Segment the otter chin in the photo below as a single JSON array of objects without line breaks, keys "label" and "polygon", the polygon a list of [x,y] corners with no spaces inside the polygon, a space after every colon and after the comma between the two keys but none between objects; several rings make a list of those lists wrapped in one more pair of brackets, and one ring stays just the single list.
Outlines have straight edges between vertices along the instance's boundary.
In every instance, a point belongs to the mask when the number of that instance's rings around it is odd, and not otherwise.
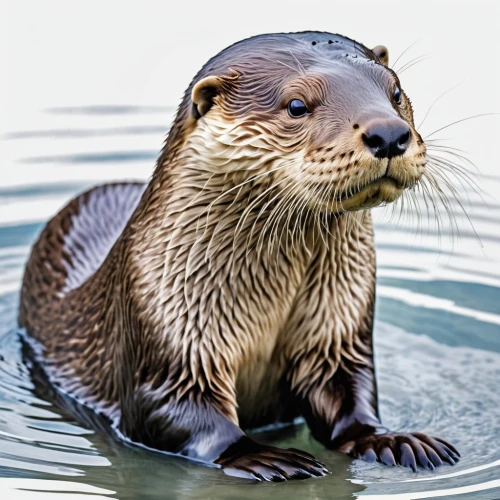
[{"label": "otter chin", "polygon": [[357,189],[356,191],[345,194],[339,198],[335,199],[316,199],[313,192],[310,196],[309,206],[328,213],[337,214],[348,211],[354,211],[368,209],[396,201],[404,192],[405,186],[399,183],[396,179],[386,176],[382,176]]},{"label": "otter chin", "polygon": [[304,418],[314,437],[327,448],[372,462],[430,469],[459,461],[459,452],[447,441],[418,432],[391,431],[382,424],[379,414],[372,341],[376,270],[371,208],[397,201],[426,174],[426,147],[414,124],[412,107],[397,74],[388,65],[388,49],[381,45],[372,49],[338,34],[311,32],[260,35],[236,43],[207,61],[186,90],[149,184],[123,183],[98,186],[76,197],[48,223],[34,245],[24,274],[19,317],[32,358],[58,392],[102,414],[115,435],[151,448],[214,464],[230,475],[264,482],[325,476],[327,469],[306,451],[279,448],[258,442],[247,434],[248,429]]},{"label": "otter chin", "polygon": [[346,210],[356,210],[372,208],[380,205],[384,203],[391,203],[401,196],[404,188],[397,184],[393,178],[383,177],[363,188],[357,193],[345,200]]}]

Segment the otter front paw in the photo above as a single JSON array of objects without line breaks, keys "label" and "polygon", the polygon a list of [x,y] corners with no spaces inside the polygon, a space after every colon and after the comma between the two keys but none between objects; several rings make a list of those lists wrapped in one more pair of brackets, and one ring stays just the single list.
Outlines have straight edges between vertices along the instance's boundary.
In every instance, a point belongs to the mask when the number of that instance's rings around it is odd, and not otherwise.
[{"label": "otter front paw", "polygon": [[225,473],[232,476],[261,481],[284,481],[290,479],[301,479],[324,476],[330,472],[310,454],[296,449],[282,449],[260,444],[245,436],[229,447],[216,461],[222,468]]},{"label": "otter front paw", "polygon": [[441,439],[418,433],[387,433],[383,434],[372,434],[347,443],[341,447],[341,451],[370,462],[377,461],[391,466],[398,465],[411,468],[413,472],[417,470],[417,465],[427,469],[432,470],[446,462],[452,465],[459,461],[460,455],[452,445]]}]

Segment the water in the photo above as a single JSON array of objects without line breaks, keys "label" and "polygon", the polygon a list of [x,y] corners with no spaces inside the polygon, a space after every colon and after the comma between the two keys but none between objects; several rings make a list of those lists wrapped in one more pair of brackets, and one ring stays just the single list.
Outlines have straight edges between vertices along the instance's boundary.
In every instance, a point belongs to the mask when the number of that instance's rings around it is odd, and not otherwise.
[{"label": "water", "polygon": [[389,220],[390,210],[376,209],[376,237],[378,249],[378,278],[375,342],[382,420],[395,431],[420,430],[449,439],[464,456],[456,467],[445,466],[434,472],[420,470],[415,474],[406,469],[370,464],[325,450],[313,440],[304,426],[259,436],[278,446],[292,446],[309,450],[333,472],[321,480],[257,485],[225,476],[220,471],[119,443],[105,434],[92,431],[59,406],[34,381],[23,360],[16,320],[21,277],[30,246],[46,220],[74,195],[95,183],[120,179],[147,179],[173,110],[160,107],[125,107],[103,106],[65,108],[40,112],[37,121],[41,126],[32,130],[13,130],[1,139],[11,166],[0,187],[0,497],[10,499],[90,498],[95,499],[259,498],[292,499],[348,498],[401,500],[423,498],[500,499],[500,390],[500,200],[490,196],[500,190],[500,177],[474,175],[486,192],[485,203],[470,189],[462,196],[478,237],[456,203],[454,207],[461,235],[451,239],[447,224],[438,238],[435,226],[424,218],[416,235],[417,219],[406,214],[397,225]]}]

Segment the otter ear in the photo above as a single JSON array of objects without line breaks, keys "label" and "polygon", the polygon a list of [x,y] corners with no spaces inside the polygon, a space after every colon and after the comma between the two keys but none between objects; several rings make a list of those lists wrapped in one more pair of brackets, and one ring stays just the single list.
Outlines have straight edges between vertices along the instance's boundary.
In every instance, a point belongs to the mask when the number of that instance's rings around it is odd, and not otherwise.
[{"label": "otter ear", "polygon": [[385,46],[381,45],[378,45],[372,49],[372,52],[379,58],[383,65],[388,66],[389,62],[389,57],[388,50]]},{"label": "otter ear", "polygon": [[193,88],[191,97],[193,105],[192,108],[193,116],[198,119],[206,114],[211,108],[214,103],[215,97],[230,91],[239,75],[237,72],[231,70],[231,74],[227,76],[209,76],[202,79],[195,84]]}]

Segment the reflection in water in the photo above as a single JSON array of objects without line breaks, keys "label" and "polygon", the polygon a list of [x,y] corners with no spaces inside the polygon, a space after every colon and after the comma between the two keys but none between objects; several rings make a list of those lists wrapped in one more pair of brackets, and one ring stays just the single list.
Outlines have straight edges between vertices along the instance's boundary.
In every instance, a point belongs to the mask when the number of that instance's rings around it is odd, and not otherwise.
[{"label": "reflection in water", "polygon": [[105,500],[111,497],[103,496],[115,493],[115,492],[98,488],[82,483],[78,483],[67,481],[63,481],[11,478],[0,478],[0,491],[10,500],[48,500],[60,498],[66,500],[82,500],[82,493],[90,500]]},{"label": "reflection in water", "polygon": [[119,162],[129,162],[145,160],[153,163],[159,154],[155,151],[133,151],[125,152],[117,151],[98,153],[89,153],[77,154],[69,156],[42,156],[30,158],[24,158],[19,161],[35,164],[46,163],[68,164],[81,163],[103,163],[110,162],[114,163]]},{"label": "reflection in water", "polygon": [[39,130],[12,132],[5,135],[3,139],[29,139],[42,138],[46,139],[69,138],[87,138],[90,136],[100,136],[127,135],[151,134],[156,133],[161,134],[165,132],[165,126],[138,126],[136,127],[130,127],[110,128],[105,130],[83,129],[55,129]]},{"label": "reflection in water", "polygon": [[[354,498],[403,500],[452,496],[459,499],[500,498],[500,448],[495,444],[500,432],[500,277],[499,202],[492,201],[488,207],[472,192],[467,209],[490,257],[484,253],[465,216],[458,215],[461,237],[450,244],[446,227],[440,240],[434,227],[421,220],[423,236],[416,234],[407,211],[397,227],[385,218],[377,223],[378,266],[377,313],[375,331],[375,345],[382,417],[386,424],[396,430],[419,430],[448,438],[462,453],[463,459],[457,466],[417,472],[365,463],[323,449],[302,425],[258,437],[279,446],[303,448],[315,454],[333,473],[324,479],[278,484],[254,484],[226,476],[218,470],[121,443],[105,432],[95,432],[82,411],[77,422],[70,408],[43,387],[23,360],[22,344],[16,322],[18,294],[24,262],[43,223],[75,194],[96,183],[108,180],[148,178],[163,134],[166,110],[159,108],[99,107],[50,110],[51,130],[60,130],[75,117],[74,127],[66,127],[67,133],[55,134],[51,143],[42,131],[19,132],[3,138],[17,164],[0,187],[0,497],[11,499],[103,498],[136,499],[203,499],[264,498],[287,499]],[[495,192],[500,189],[500,178],[492,177],[487,180]]]},{"label": "reflection in water", "polygon": [[92,433],[54,411],[52,404],[35,396],[35,387],[31,379],[29,370],[22,360],[20,337],[15,330],[0,339],[0,350],[3,359],[0,364],[0,438],[2,442],[0,461],[0,467],[28,470],[50,474],[79,476],[85,474],[77,466],[110,466],[109,460],[99,454],[85,436]]}]

